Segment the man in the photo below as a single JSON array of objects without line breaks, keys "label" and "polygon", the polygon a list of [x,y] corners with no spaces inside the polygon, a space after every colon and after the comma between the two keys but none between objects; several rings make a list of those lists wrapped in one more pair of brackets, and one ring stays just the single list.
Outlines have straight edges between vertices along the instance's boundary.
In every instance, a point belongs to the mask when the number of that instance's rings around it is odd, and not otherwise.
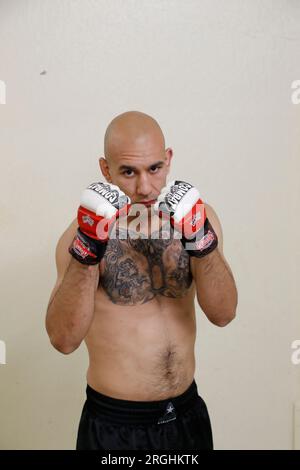
[{"label": "man", "polygon": [[[50,298],[47,311],[46,326],[51,343],[59,351],[65,354],[73,353],[84,339],[89,353],[89,367],[87,373],[87,398],[82,413],[78,432],[77,449],[135,450],[174,449],[213,449],[211,425],[205,401],[199,396],[194,378],[195,368],[194,348],[196,333],[194,296],[209,320],[216,325],[225,327],[235,316],[237,301],[237,291],[231,270],[223,255],[221,226],[215,211],[200,199],[198,190],[190,184],[179,180],[166,186],[166,181],[173,153],[171,148],[165,149],[164,136],[158,124],[152,117],[138,111],[130,111],[117,116],[108,126],[104,139],[105,157],[99,159],[100,169],[107,183],[93,183],[83,193],[77,217],[59,239],[56,250],[57,281]],[[139,238],[133,236],[138,232],[129,228],[138,216],[133,210],[137,206],[145,209],[146,217],[140,219]],[[154,207],[158,227],[155,232],[148,223]],[[176,238],[181,226],[182,230],[182,237]],[[184,211],[181,200],[189,207]],[[197,238],[189,230],[192,226]],[[187,216],[188,224],[182,222]]]}]

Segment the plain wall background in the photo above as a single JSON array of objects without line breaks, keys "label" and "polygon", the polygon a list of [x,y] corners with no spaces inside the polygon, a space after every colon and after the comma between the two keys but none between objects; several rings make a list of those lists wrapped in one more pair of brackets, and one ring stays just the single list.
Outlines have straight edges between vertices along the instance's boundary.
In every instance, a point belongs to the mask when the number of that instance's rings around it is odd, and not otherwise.
[{"label": "plain wall background", "polygon": [[165,134],[166,142],[174,151],[172,177],[178,177],[196,185],[205,201],[212,205],[220,218],[224,235],[224,253],[233,271],[239,292],[237,318],[225,328],[214,327],[197,306],[196,378],[199,391],[208,404],[216,449],[291,449],[293,445],[293,402],[300,397],[300,367],[291,363],[291,342],[300,337],[299,302],[299,180],[300,106],[291,103],[291,83],[300,77],[300,2],[293,0],[184,0],[103,0],[99,1],[41,0],[1,0],[0,5],[0,79],[7,83],[6,105],[0,105],[1,210],[1,296],[0,339],[6,342],[8,364],[0,366],[0,449],[71,449],[75,447],[77,428],[85,395],[88,358],[84,343],[73,355],[63,356],[51,347],[44,326],[46,308],[56,277],[54,251],[58,238],[76,215],[81,191],[91,182],[101,179],[97,158],[102,155],[104,131],[112,118],[126,110],[141,110],[157,119]]}]

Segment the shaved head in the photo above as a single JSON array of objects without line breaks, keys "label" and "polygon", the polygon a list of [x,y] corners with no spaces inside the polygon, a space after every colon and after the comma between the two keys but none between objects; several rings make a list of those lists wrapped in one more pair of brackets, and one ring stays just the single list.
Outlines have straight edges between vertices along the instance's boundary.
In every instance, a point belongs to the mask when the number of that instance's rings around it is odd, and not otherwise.
[{"label": "shaved head", "polygon": [[129,111],[116,116],[109,124],[106,130],[104,140],[104,157],[99,157],[99,164],[102,174],[108,183],[116,185],[126,194],[130,197],[132,203],[141,202],[150,203],[156,199],[160,193],[161,189],[166,185],[166,179],[168,174],[173,153],[171,148],[165,148],[165,139],[162,131],[156,120],[147,114],[137,111]]},{"label": "shaved head", "polygon": [[159,125],[155,119],[144,113],[137,111],[128,111],[117,116],[111,121],[106,130],[104,140],[104,151],[105,157],[108,162],[113,158],[121,155],[123,150],[128,148],[137,149],[137,150],[146,144],[153,144],[163,152],[165,148],[165,141],[163,133]]}]

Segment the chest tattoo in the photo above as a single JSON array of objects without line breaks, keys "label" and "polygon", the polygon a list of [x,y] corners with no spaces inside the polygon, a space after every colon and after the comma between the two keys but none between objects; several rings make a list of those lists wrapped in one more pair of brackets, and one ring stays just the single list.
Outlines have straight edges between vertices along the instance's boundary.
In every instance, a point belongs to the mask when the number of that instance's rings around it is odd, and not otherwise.
[{"label": "chest tattoo", "polygon": [[189,263],[189,256],[178,239],[172,237],[168,239],[159,238],[131,238],[129,232],[129,237],[109,240],[105,254],[100,265],[100,278],[99,282],[112,302],[121,305],[133,305],[146,303],[156,296],[161,296],[173,298],[184,296],[192,281]]}]

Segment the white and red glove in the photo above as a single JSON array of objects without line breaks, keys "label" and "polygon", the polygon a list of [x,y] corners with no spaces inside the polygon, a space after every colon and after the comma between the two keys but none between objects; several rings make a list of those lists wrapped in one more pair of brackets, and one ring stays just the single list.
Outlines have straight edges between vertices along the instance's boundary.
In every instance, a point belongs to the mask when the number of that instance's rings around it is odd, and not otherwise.
[{"label": "white and red glove", "polygon": [[204,204],[196,187],[184,181],[173,180],[162,189],[154,206],[154,211],[161,216],[170,216],[170,222],[174,229],[182,234],[181,241],[189,255],[200,258],[212,252],[218,246],[218,239],[207,217]]},{"label": "white and red glove", "polygon": [[114,222],[120,217],[128,214],[130,207],[130,198],[117,186],[109,183],[98,182],[90,184],[82,193],[80,205],[78,209],[77,218],[79,226],[75,237],[69,249],[69,253],[82,264],[91,265],[99,263],[104,255],[106,248],[108,239]]}]

